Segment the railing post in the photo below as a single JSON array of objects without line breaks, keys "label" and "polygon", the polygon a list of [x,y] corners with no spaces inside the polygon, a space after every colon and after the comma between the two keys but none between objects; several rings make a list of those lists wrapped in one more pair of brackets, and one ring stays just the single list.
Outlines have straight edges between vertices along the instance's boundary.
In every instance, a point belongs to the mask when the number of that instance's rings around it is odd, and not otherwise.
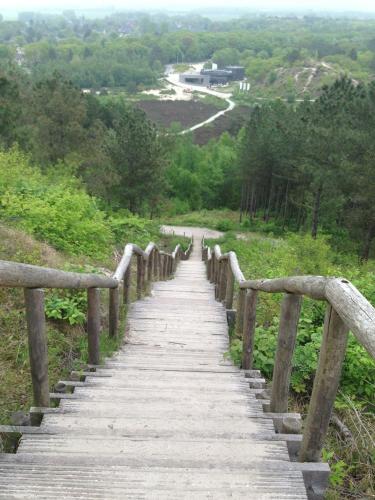
[{"label": "railing post", "polygon": [[45,321],[44,298],[44,291],[41,289],[36,289],[24,288],[28,337],[29,354],[34,400],[35,406],[43,406],[48,407],[50,403],[49,391],[48,368],[48,350]]},{"label": "railing post", "polygon": [[296,341],[299,317],[301,309],[302,299],[301,295],[285,294],[281,306],[281,313],[278,338],[278,342],[274,365],[272,387],[272,392],[270,406],[270,412],[275,413],[286,413],[288,410],[288,402],[290,379],[292,368],[292,360]]},{"label": "railing post", "polygon": [[87,317],[88,350],[88,364],[98,365],[100,362],[100,349],[99,345],[100,335],[100,290],[97,288],[89,288],[87,291],[88,302]]},{"label": "railing post", "polygon": [[243,334],[244,315],[245,301],[246,293],[246,289],[240,289],[238,295],[237,299],[236,312],[236,333],[237,337],[241,338]]},{"label": "railing post", "polygon": [[226,294],[227,276],[228,262],[229,261],[226,260],[222,261],[221,275],[220,278],[219,299],[222,303],[225,299]]},{"label": "railing post", "polygon": [[242,361],[241,368],[247,370],[252,369],[253,363],[253,357],[255,333],[256,319],[256,310],[258,291],[250,289],[246,292],[246,290],[240,290],[246,293],[245,302],[244,312],[243,317],[243,342]]},{"label": "railing post", "polygon": [[141,255],[137,255],[137,298],[138,300],[142,298],[143,284],[143,258]]},{"label": "railing post", "polygon": [[215,275],[214,279],[215,287],[215,299],[218,300],[219,300],[220,283],[221,277],[222,265],[223,265],[222,261],[216,260],[215,263]]},{"label": "railing post", "polygon": [[155,250],[154,255],[154,280],[157,281],[159,280],[159,254],[158,250]]},{"label": "railing post", "polygon": [[115,288],[109,289],[109,337],[115,337],[118,335],[119,315],[119,287]]},{"label": "railing post", "polygon": [[206,260],[205,264],[206,264],[207,279],[211,282],[211,276],[212,260],[212,256],[210,260]]},{"label": "railing post", "polygon": [[129,262],[129,264],[124,274],[123,283],[123,297],[124,305],[128,305],[130,302],[130,296],[131,276],[131,262]]},{"label": "railing post", "polygon": [[215,283],[215,269],[216,265],[215,260],[216,260],[214,251],[213,253],[212,251],[211,258],[211,262],[210,277],[210,281],[211,283]]},{"label": "railing post", "polygon": [[318,367],[314,381],[312,394],[309,407],[299,458],[300,462],[319,462],[321,457],[321,453],[328,427],[340,379],[343,361],[344,361],[348,336],[348,329],[342,320],[332,306],[328,305],[325,318],[323,336],[319,359]]},{"label": "railing post", "polygon": [[142,255],[142,294],[146,294],[147,289],[146,280],[146,273],[147,261]]},{"label": "railing post", "polygon": [[160,270],[159,277],[160,275],[160,280],[164,280],[165,278],[165,258],[164,254],[160,254]]},{"label": "railing post", "polygon": [[149,254],[147,262],[147,281],[150,282],[152,281],[153,271],[153,256],[154,250],[151,250],[153,251]]},{"label": "railing post", "polygon": [[226,287],[225,294],[225,303],[226,309],[232,309],[233,305],[234,285],[234,278],[231,267],[230,262],[228,260],[227,271]]}]

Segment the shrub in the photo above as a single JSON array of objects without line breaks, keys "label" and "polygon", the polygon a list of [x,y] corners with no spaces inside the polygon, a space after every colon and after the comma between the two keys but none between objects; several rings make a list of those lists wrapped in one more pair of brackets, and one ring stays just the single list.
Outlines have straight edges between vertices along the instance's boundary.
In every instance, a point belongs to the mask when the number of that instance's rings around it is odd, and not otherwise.
[{"label": "shrub", "polygon": [[99,258],[108,254],[113,241],[113,236],[110,228],[105,219],[105,213],[98,209],[95,199],[91,197],[75,182],[62,178],[52,183],[48,176],[41,173],[36,167],[32,167],[25,156],[16,149],[9,152],[0,152],[0,218],[21,228],[41,239],[47,241],[57,249],[76,255],[81,254]]}]

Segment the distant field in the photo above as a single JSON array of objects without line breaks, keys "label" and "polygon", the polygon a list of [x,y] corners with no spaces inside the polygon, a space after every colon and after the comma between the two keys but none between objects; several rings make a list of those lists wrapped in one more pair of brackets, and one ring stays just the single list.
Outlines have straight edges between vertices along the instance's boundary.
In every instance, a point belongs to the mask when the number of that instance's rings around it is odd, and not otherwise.
[{"label": "distant field", "polygon": [[252,109],[248,106],[241,106],[236,107],[231,111],[217,119],[212,123],[204,127],[197,129],[194,133],[194,141],[196,144],[203,145],[213,138],[218,138],[222,133],[227,132],[232,135],[236,135],[245,122],[249,117]]},{"label": "distant field", "polygon": [[[207,119],[221,109],[211,104],[207,104],[201,101],[168,101],[148,100],[138,102],[136,105],[145,111],[148,116],[154,123],[163,128],[168,128],[174,123],[178,122],[184,130]],[[250,112],[250,108],[246,106],[238,106],[232,111],[206,126],[198,129],[194,132],[194,142],[198,144],[205,144],[211,139],[220,136],[223,132],[227,131],[232,134],[236,134],[243,124]]]},{"label": "distant field", "polygon": [[188,128],[207,119],[219,111],[219,108],[211,104],[207,104],[200,101],[168,101],[149,100],[137,102],[137,106],[144,110],[151,120],[158,125],[164,128],[168,128],[174,123],[179,122],[183,129]]}]

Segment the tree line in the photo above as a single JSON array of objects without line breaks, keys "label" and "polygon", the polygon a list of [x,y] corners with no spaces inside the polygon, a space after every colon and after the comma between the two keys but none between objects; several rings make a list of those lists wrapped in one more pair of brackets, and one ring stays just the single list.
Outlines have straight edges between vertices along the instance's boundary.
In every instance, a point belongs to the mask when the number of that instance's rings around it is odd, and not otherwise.
[{"label": "tree line", "polygon": [[[155,85],[163,73],[163,65],[178,62],[188,63],[211,59],[220,65],[239,64],[245,66],[247,76],[251,82],[267,86],[262,92],[278,92],[280,84],[291,93],[295,85],[293,74],[295,68],[309,67],[323,60],[333,67],[333,74],[323,76],[330,84],[334,81],[337,71],[344,70],[357,80],[368,81],[375,69],[375,41],[374,32],[375,20],[332,19],[315,17],[289,18],[270,16],[250,16],[224,21],[215,21],[197,15],[173,16],[161,15],[152,17],[145,14],[118,14],[101,19],[91,20],[76,16],[70,11],[61,16],[45,16],[27,13],[21,16],[19,21],[0,21],[0,67],[16,62],[35,82],[50,77],[58,70],[64,77],[82,88],[124,88],[131,92]],[[282,68],[292,70],[292,74],[280,72]]]},{"label": "tree line", "polygon": [[6,149],[17,143],[35,165],[49,172],[63,171],[81,179],[89,192],[113,210],[126,209],[138,214],[151,216],[186,212],[192,210],[226,207],[240,210],[244,222],[261,221],[277,231],[310,231],[314,237],[321,230],[332,235],[342,248],[355,244],[360,250],[361,259],[368,260],[375,235],[375,211],[373,202],[375,194],[375,83],[356,85],[351,79],[344,77],[322,90],[320,98],[313,102],[306,100],[294,106],[280,100],[250,108],[246,124],[236,138],[225,134],[201,147],[194,144],[192,136],[180,136],[158,130],[142,111],[118,97],[99,97],[83,94],[78,88],[58,74],[34,84],[26,81],[16,72],[0,74],[0,145]]},{"label": "tree line", "polygon": [[375,84],[355,85],[350,79],[343,77],[330,86],[323,89],[321,97],[314,102],[307,100],[293,106],[280,100],[249,109],[249,117],[246,124],[235,139],[225,135],[219,140],[200,148],[186,138],[180,140],[168,178],[171,198],[177,197],[176,210],[226,207],[240,210],[242,222],[254,224],[262,220],[273,231],[309,231],[315,238],[319,230],[330,234],[342,249],[352,250],[352,241],[357,246],[362,260],[368,260],[375,234]]},{"label": "tree line", "polygon": [[79,177],[85,185],[90,194],[97,196],[114,209],[123,208],[140,213],[153,209],[158,202],[162,189],[166,159],[166,150],[154,124],[149,121],[143,111],[130,105],[121,98],[100,98],[83,94],[80,89],[56,73],[52,77],[33,84],[16,71],[8,73],[0,73],[0,146],[5,150],[16,144],[28,154],[34,164],[46,171],[71,173],[72,177]]}]

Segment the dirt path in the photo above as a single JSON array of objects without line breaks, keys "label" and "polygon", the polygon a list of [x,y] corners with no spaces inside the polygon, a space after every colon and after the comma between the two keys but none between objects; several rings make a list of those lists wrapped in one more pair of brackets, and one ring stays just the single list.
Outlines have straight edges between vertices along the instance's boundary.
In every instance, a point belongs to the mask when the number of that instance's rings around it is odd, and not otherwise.
[{"label": "dirt path", "polygon": [[214,239],[222,237],[224,233],[214,230],[206,228],[197,227],[166,225],[161,226],[161,231],[166,234],[172,234],[189,237],[193,236],[196,244],[201,240],[203,236],[206,238]]}]

